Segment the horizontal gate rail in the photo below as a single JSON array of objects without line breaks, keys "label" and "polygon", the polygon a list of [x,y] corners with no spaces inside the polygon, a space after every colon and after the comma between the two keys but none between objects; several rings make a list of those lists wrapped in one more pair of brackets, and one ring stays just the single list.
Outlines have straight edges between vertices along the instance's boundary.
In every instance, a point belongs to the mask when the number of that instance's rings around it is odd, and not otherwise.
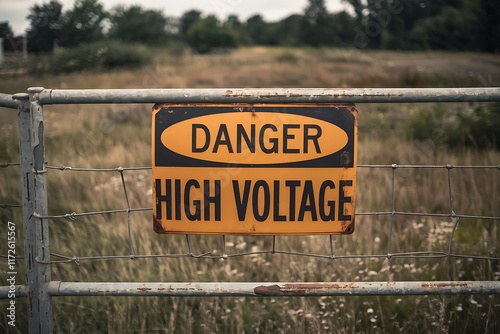
[{"label": "horizontal gate rail", "polygon": [[[48,284],[48,291],[51,296],[192,296],[207,297],[230,296],[252,296],[256,297],[269,296],[371,296],[398,295],[447,295],[500,294],[500,282],[496,281],[435,281],[361,282],[307,282],[303,283],[291,282],[228,282],[214,283],[210,282],[182,283],[140,282],[65,282],[53,281]],[[27,286],[16,286],[16,297],[27,297]],[[6,298],[8,291],[8,287],[0,287],[0,298]]]},{"label": "horizontal gate rail", "polygon": [[16,103],[13,99],[13,97],[12,95],[0,93],[0,107],[13,108],[17,108],[17,104]]},{"label": "horizontal gate rail", "polygon": [[250,103],[254,104],[263,103],[372,103],[435,102],[483,102],[500,101],[500,88],[489,87],[487,88],[366,88],[362,89],[298,88],[242,89],[104,89],[73,90],[43,89],[38,96],[38,103],[43,104],[69,104],[74,103],[89,104],[112,103]]},{"label": "horizontal gate rail", "polygon": [[500,282],[449,281],[431,282],[358,282],[329,283],[325,282],[287,283],[283,282],[221,283],[105,283],[53,282],[49,285],[49,293],[54,296],[97,295],[147,296],[151,295],[184,296],[233,296],[237,295],[256,296],[334,296],[357,295],[386,295],[390,294],[399,295],[474,294],[498,294],[500,290]]},{"label": "horizontal gate rail", "polygon": [[[38,103],[42,105],[57,104],[93,104],[116,103],[250,103],[254,104],[263,103],[406,103],[429,102],[491,102],[500,101],[500,88],[495,87],[479,88],[366,88],[362,89],[308,88],[237,89],[99,89],[76,90],[66,89],[45,89],[41,87],[32,87],[41,90],[37,95]],[[17,108],[16,103],[9,94],[0,94],[0,107]]]}]

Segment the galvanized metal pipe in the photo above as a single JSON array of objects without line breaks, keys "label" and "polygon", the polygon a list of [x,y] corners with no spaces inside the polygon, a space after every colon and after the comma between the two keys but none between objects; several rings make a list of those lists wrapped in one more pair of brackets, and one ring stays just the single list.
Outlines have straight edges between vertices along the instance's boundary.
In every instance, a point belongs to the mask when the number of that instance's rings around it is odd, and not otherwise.
[{"label": "galvanized metal pipe", "polygon": [[12,108],[15,109],[17,108],[17,104],[16,103],[13,99],[13,96],[9,94],[6,94],[0,93],[0,107]]},{"label": "galvanized metal pipe", "polygon": [[[15,285],[14,292],[16,298],[22,297],[26,297],[27,295],[27,290],[28,290],[26,285]],[[10,299],[10,295],[12,291],[10,286],[0,286],[0,299]]]},{"label": "galvanized metal pipe", "polygon": [[257,89],[154,89],[99,89],[77,90],[43,89],[39,94],[39,104],[70,104],[74,103],[85,104],[118,103],[246,103],[250,104],[269,103],[390,103],[417,102],[461,102],[500,101],[500,87],[488,87],[486,88],[350,88],[346,89],[332,88],[279,88]]},{"label": "galvanized metal pipe", "polygon": [[[35,198],[35,186],[32,173],[33,165],[33,157],[31,117],[31,104],[27,93],[14,94],[13,100],[18,108],[18,131],[19,149],[21,172],[20,176],[22,195],[24,254],[25,280],[27,285],[16,287],[16,297],[24,297],[28,295],[33,296],[37,288],[38,272],[37,273],[38,264],[36,260],[37,253],[36,244],[36,227],[33,215]],[[38,308],[33,303],[38,301],[38,298],[26,298],[27,307],[28,327],[32,333],[36,331],[36,325],[39,317]],[[4,295],[0,293],[0,299]]]},{"label": "galvanized metal pipe", "polygon": [[[27,220],[24,225],[25,235],[25,246],[26,268],[28,283],[28,323],[29,333],[53,333],[53,327],[51,296],[48,292],[48,284],[51,280],[50,254],[49,247],[49,231],[48,220],[40,218],[48,214],[47,189],[45,162],[43,107],[37,100],[39,89],[35,88],[28,89],[30,106],[30,119],[31,123],[29,129],[31,150],[29,155],[32,160],[32,166],[24,166],[29,160],[24,161],[24,157],[21,157],[22,171],[29,167],[28,179],[29,185],[27,191],[31,193],[27,198],[23,198],[23,219]],[[20,118],[20,133],[27,131]],[[31,214],[26,216],[26,210],[31,210]],[[24,155],[28,153],[21,147]],[[24,115],[24,110],[19,112]]]},{"label": "galvanized metal pipe", "polygon": [[384,295],[454,295],[461,294],[465,295],[480,294],[500,294],[500,282],[494,281],[467,281],[395,282],[338,282],[334,283],[324,282],[292,283],[277,282],[273,283],[265,282],[243,282],[239,283],[231,282],[217,283],[209,282],[190,283],[120,282],[63,282],[51,281],[49,285],[49,293],[53,296],[346,296],[361,295],[365,296]]},{"label": "galvanized metal pipe", "polygon": [[[500,282],[494,281],[454,281],[410,282],[343,282],[330,283],[320,282],[298,283],[274,283],[264,282],[246,283],[157,283],[153,282],[137,283],[113,282],[64,282],[52,281],[49,285],[49,292],[53,297],[60,296],[205,296],[209,297],[220,296],[339,296],[424,295],[449,295],[500,294]],[[27,297],[27,287],[19,284],[16,288],[16,297]],[[0,287],[0,299],[6,299],[10,287]]]}]

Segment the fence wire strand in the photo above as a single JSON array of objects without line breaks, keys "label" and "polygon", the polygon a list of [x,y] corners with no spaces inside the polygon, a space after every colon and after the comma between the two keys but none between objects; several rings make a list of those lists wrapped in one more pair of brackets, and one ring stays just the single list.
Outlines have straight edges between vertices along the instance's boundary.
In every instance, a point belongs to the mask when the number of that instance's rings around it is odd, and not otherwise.
[{"label": "fence wire strand", "polygon": [[[281,254],[334,260],[339,259],[424,258],[459,258],[489,260],[500,260],[500,257],[471,254],[460,254],[453,251],[454,240],[460,219],[500,220],[500,216],[471,215],[457,214],[454,207],[453,180],[452,173],[453,169],[483,169],[500,170],[500,166],[431,165],[404,165],[390,164],[386,165],[357,165],[361,169],[391,169],[390,181],[391,185],[391,211],[378,211],[356,212],[354,216],[363,217],[372,217],[390,216],[389,231],[386,253],[378,254],[339,254],[334,249],[334,235],[328,235],[327,247],[324,254],[279,249],[278,240],[282,236],[260,236],[264,238],[272,237],[271,249],[228,253],[226,235],[220,235],[221,247],[221,254],[216,254],[213,250],[203,251],[198,254],[193,253],[193,242],[190,235],[185,235],[186,252],[182,252],[159,254],[136,254],[132,229],[132,214],[137,212],[152,211],[152,207],[132,207],[125,174],[136,171],[151,170],[151,167],[88,168],[65,166],[46,166],[46,169],[56,172],[93,172],[118,173],[120,178],[120,184],[124,197],[125,208],[86,212],[74,212],[57,215],[38,215],[35,211],[34,215],[39,218],[53,220],[67,219],[73,221],[82,217],[115,214],[126,214],[128,254],[119,255],[115,254],[85,256],[51,253],[53,258],[49,263],[73,263],[77,265],[84,261],[131,259],[177,258],[194,258],[225,259],[248,256]],[[396,178],[398,169],[447,169],[447,194],[449,205],[448,212],[443,213],[425,212],[405,212],[396,210]],[[396,221],[396,217],[414,217],[447,218],[452,219],[452,227],[445,251],[427,250],[419,250],[400,252],[394,251],[393,246]],[[0,207],[21,207],[21,205],[0,204]],[[18,164],[3,163],[0,166],[4,167],[13,166]]]}]

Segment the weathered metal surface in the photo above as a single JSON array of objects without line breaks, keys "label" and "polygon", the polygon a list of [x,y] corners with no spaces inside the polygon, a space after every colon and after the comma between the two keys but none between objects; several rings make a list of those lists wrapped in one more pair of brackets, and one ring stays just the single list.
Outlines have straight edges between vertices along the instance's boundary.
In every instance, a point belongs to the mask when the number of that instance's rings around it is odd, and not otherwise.
[{"label": "weathered metal surface", "polygon": [[16,103],[13,99],[13,96],[9,94],[6,94],[0,93],[0,107],[12,108],[15,109],[17,108],[17,104]]},{"label": "weathered metal surface", "polygon": [[[25,285],[16,285],[14,291],[15,297],[17,298],[22,297],[26,297],[27,295],[27,286]],[[11,286],[0,286],[0,299],[6,299],[10,298],[9,295],[12,291],[10,287]]]},{"label": "weathered metal surface", "polygon": [[340,282],[333,283],[325,282],[293,283],[246,282],[238,283],[164,283],[146,282],[142,283],[120,282],[58,282],[54,281],[49,284],[49,293],[53,296],[242,296],[259,296],[263,297],[272,296],[334,296],[406,295],[454,295],[461,294],[465,295],[482,294],[500,294],[500,282],[494,281],[457,281],[423,282]]},{"label": "weathered metal surface", "polygon": [[500,87],[487,87],[485,88],[351,88],[347,89],[331,88],[281,88],[259,89],[100,89],[76,90],[44,89],[40,94],[40,104],[66,104],[75,103],[90,104],[113,103],[246,103],[256,104],[265,103],[392,103],[415,102],[457,102],[500,101]]},{"label": "weathered metal surface", "polygon": [[318,283],[280,283],[273,285],[263,285],[255,288],[255,293],[262,296],[283,296],[298,295],[302,296],[343,295],[419,295],[423,294],[427,295],[438,294],[500,294],[500,284],[497,282],[462,282],[444,281],[442,282],[372,282]]},{"label": "weathered metal surface", "polygon": [[26,275],[25,295],[27,296],[27,308],[28,326],[30,333],[34,333],[37,329],[37,325],[40,317],[38,307],[39,297],[37,293],[38,271],[38,264],[36,260],[37,249],[36,244],[36,235],[35,220],[33,214],[35,199],[35,192],[32,172],[33,166],[33,156],[31,122],[31,115],[30,111],[31,105],[28,94],[14,94],[15,103],[18,107],[18,115],[19,143],[21,174],[23,217],[24,250],[25,258],[24,262]]},{"label": "weathered metal surface", "polygon": [[[500,294],[500,282],[492,281],[446,281],[424,282],[345,282],[328,283],[322,282],[298,283],[270,283],[266,282],[244,283],[157,283],[153,282],[139,283],[95,282],[60,282],[54,281],[49,283],[48,290],[52,296],[187,296],[235,296],[239,295],[252,296],[313,296],[380,295],[434,295],[438,294],[449,295],[461,294],[465,295],[482,294]],[[16,288],[16,297],[27,297],[27,287],[19,284]],[[8,287],[0,287],[0,299],[7,299]]]},{"label": "weathered metal surface", "polygon": [[[47,284],[51,279],[48,220],[37,217],[34,213],[45,217],[48,213],[45,165],[43,107],[37,100],[40,88],[28,88],[30,106],[29,113],[24,110],[19,111],[19,126],[21,153],[21,164],[23,188],[23,223],[25,246],[25,262],[27,281],[28,325],[29,333],[51,333],[53,329],[51,299],[47,289]],[[27,105],[20,101],[19,106]],[[25,95],[20,97],[21,101],[25,99]]]}]

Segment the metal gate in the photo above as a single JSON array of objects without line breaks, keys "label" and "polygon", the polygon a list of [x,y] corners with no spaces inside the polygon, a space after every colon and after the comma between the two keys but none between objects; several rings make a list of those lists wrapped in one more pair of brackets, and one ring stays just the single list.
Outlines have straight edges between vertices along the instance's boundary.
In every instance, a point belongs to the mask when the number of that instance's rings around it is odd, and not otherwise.
[{"label": "metal gate", "polygon": [[[29,327],[31,333],[48,333],[53,331],[51,298],[59,296],[334,296],[373,295],[494,294],[500,294],[500,281],[424,281],[374,282],[220,282],[180,283],[158,282],[70,282],[51,281],[51,262],[77,262],[87,259],[82,257],[51,258],[49,238],[49,220],[67,218],[71,219],[95,213],[70,213],[60,216],[51,216],[48,211],[46,169],[78,170],[72,167],[47,165],[45,159],[43,109],[45,105],[65,104],[202,103],[234,104],[293,103],[404,103],[427,102],[487,102],[500,101],[500,88],[388,89],[157,89],[127,90],[122,89],[84,90],[64,90],[33,87],[26,92],[13,95],[0,94],[0,106],[18,109],[23,222],[24,240],[24,259],[27,277],[25,284],[15,284],[15,298],[27,296]],[[288,254],[314,256],[327,259],[361,258],[436,257],[478,258],[490,261],[499,261],[499,256],[478,256],[455,253],[452,246],[454,232],[461,218],[473,218],[498,222],[500,218],[494,215],[458,215],[453,203],[452,184],[452,172],[458,168],[478,168],[499,170],[499,166],[407,165],[388,164],[384,165],[359,165],[358,168],[385,168],[392,172],[392,210],[387,212],[356,212],[357,216],[384,215],[391,218],[391,231],[386,254],[335,254],[330,235],[330,254],[304,254],[277,249],[274,236],[271,249],[253,254]],[[407,168],[433,168],[445,170],[448,178],[449,196],[449,212],[443,213],[397,212],[395,205],[394,179],[397,171]],[[454,220],[448,251],[444,252],[419,251],[402,253],[394,252],[391,247],[392,227],[397,216],[417,216],[446,217]],[[166,254],[155,256],[136,254],[131,243],[129,259],[177,256],[192,257],[229,258],[252,253],[227,253],[224,241],[222,255],[204,254],[194,255],[190,247],[190,238],[186,236],[188,252],[180,254]],[[110,171],[121,176],[123,190],[127,199],[127,208],[113,211],[129,214],[134,211],[149,210],[152,208],[132,208],[128,202],[127,190],[123,175],[127,168],[119,167]],[[2,286],[0,290],[0,298],[12,298],[13,286]],[[107,258],[125,258],[121,256],[110,256]]]}]

